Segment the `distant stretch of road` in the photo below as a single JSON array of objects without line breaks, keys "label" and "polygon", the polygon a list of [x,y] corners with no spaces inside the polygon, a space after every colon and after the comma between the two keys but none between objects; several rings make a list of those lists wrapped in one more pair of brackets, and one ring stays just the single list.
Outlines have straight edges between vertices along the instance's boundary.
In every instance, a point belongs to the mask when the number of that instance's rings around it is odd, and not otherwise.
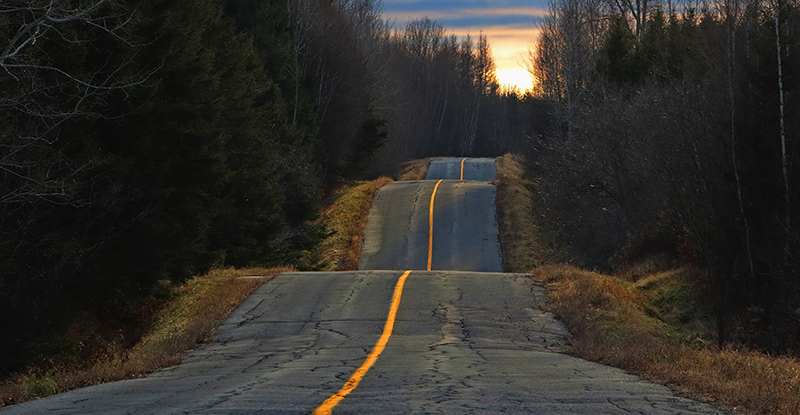
[{"label": "distant stretch of road", "polygon": [[[439,184],[433,204],[433,234],[431,270],[464,270],[486,272],[503,272],[495,205],[495,186],[486,182],[448,181]],[[427,266],[430,231],[430,213],[431,197],[437,181],[392,182],[386,185],[376,194],[367,222],[359,269],[390,270],[426,270]]]},{"label": "distant stretch of road", "polygon": [[487,272],[503,272],[495,205],[496,188],[488,182],[496,177],[496,167],[493,159],[449,158],[432,161],[425,181],[395,182],[387,184],[376,194],[367,220],[359,270],[428,270],[429,251],[424,248],[430,247],[430,270],[457,270]]},{"label": "distant stretch of road", "polygon": [[445,158],[443,159],[435,160],[431,162],[426,176],[426,180],[437,180],[441,179],[448,180],[468,180],[488,182],[494,180],[496,173],[495,159],[479,158]]},{"label": "distant stretch of road", "polygon": [[[620,370],[574,358],[562,353],[567,333],[561,324],[540,309],[545,300],[543,287],[527,275],[492,272],[501,270],[492,181],[494,165],[491,160],[455,159],[431,164],[431,180],[389,184],[377,194],[369,217],[360,271],[333,273],[285,273],[264,284],[231,315],[211,342],[191,353],[182,364],[141,379],[99,385],[0,410],[1,415],[32,414],[305,414],[621,414],[720,414],[725,412],[705,403],[675,396],[669,388],[641,380]],[[477,175],[465,174],[473,164]]]}]

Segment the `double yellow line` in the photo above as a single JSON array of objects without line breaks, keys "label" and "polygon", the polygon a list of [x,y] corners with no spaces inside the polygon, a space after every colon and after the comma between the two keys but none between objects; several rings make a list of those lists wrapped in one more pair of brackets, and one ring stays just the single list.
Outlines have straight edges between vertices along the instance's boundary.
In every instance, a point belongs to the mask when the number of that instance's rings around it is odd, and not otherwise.
[{"label": "double yellow line", "polygon": [[[313,415],[331,415],[334,407],[350,393],[355,389],[368,371],[374,364],[385,348],[392,333],[404,286],[406,280],[412,271],[408,270],[403,273],[396,284],[392,298],[388,317],[381,336],[363,364],[354,372],[342,388],[335,394],[329,398],[313,412]],[[439,186],[443,180],[439,180],[434,187],[429,208],[429,238],[427,270],[431,271],[432,259],[433,227],[434,199]],[[463,168],[464,160],[462,160],[461,167],[461,176],[463,181]]]}]

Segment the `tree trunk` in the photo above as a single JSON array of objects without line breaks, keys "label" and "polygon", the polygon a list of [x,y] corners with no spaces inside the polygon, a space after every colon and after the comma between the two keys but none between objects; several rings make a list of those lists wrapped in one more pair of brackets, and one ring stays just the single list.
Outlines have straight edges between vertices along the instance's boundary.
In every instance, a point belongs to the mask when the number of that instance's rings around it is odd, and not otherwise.
[{"label": "tree trunk", "polygon": [[745,240],[745,245],[749,268],[749,275],[751,279],[754,277],[754,267],[751,244],[749,221],[744,208],[742,187],[738,164],[736,141],[736,103],[734,93],[734,80],[733,69],[735,57],[735,20],[738,15],[739,9],[739,5],[738,0],[729,0],[725,6],[726,12],[728,43],[728,60],[727,64],[728,78],[728,90],[730,109],[730,125],[731,157],[736,185],[739,208],[739,213],[743,223]]},{"label": "tree trunk", "polygon": [[788,172],[788,163],[786,143],[784,106],[784,91],[783,82],[782,59],[779,12],[780,13],[781,0],[776,0],[774,10],[774,18],[775,22],[778,82],[780,103],[780,133],[782,164],[782,171],[784,186],[784,199],[785,207],[784,228],[785,234],[784,257],[784,265],[788,265],[790,253],[790,229],[791,225],[790,218],[790,192]]}]

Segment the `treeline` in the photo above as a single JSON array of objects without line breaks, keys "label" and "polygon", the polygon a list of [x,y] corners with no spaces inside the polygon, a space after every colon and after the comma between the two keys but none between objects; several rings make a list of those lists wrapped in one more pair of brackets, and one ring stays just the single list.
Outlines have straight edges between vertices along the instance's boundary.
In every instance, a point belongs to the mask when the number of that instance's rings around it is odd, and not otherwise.
[{"label": "treeline", "polygon": [[523,128],[518,112],[519,97],[499,91],[486,37],[459,41],[430,20],[416,21],[397,31],[381,18],[379,0],[140,0],[8,0],[0,6],[0,375],[32,359],[79,346],[84,339],[48,341],[81,315],[103,316],[110,327],[134,316],[129,305],[215,266],[290,265],[320,240],[324,232],[311,224],[326,193],[344,181],[393,172],[395,165],[410,158],[433,155],[491,155],[512,149]]},{"label": "treeline", "polygon": [[390,89],[382,91],[383,104],[392,123],[394,138],[383,153],[399,161],[436,155],[489,156],[521,148],[526,124],[524,99],[514,91],[502,90],[497,80],[490,46],[485,35],[479,34],[477,39],[468,36],[461,38],[447,33],[441,25],[426,18],[412,22],[389,39],[385,63],[391,63],[397,83],[387,85]]},{"label": "treeline", "polygon": [[588,0],[553,0],[538,43],[531,53],[531,69],[537,81],[537,95],[549,102],[554,122],[538,146],[535,158],[539,175],[549,184],[551,206],[560,216],[560,228],[571,242],[572,254],[587,266],[607,269],[644,258],[661,258],[662,265],[693,263],[705,271],[697,286],[703,287],[720,345],[735,341],[780,352],[798,349],[800,334],[800,253],[798,171],[792,167],[800,133],[800,103],[796,98],[800,68],[797,51],[800,6],[794,1],[721,0],[714,2],[633,2],[624,0],[611,4]]},{"label": "treeline", "polygon": [[[134,2],[90,1],[6,1],[0,4],[0,121],[2,125],[0,155],[0,372],[39,354],[49,354],[48,343],[61,347],[66,343],[44,340],[85,312],[125,319],[129,302],[151,294],[167,281],[180,282],[215,265],[245,265],[289,262],[294,246],[302,246],[308,233],[304,224],[315,208],[320,179],[312,152],[313,136],[300,124],[291,123],[264,49],[258,46],[223,13],[222,3],[212,0],[151,0]],[[290,50],[288,34],[275,32],[275,47]],[[307,182],[303,188],[294,183],[298,177]]]}]

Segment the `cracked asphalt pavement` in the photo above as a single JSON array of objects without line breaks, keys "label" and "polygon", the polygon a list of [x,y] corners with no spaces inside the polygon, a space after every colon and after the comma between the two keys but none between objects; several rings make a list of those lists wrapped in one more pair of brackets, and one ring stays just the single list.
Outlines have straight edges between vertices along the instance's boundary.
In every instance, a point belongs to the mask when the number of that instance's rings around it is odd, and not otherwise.
[{"label": "cracked asphalt pavement", "polygon": [[[459,270],[485,272],[503,272],[495,203],[496,187],[487,182],[444,180],[438,188],[434,203],[432,262],[432,270]],[[427,270],[429,234],[429,212],[431,197],[436,180],[391,182],[379,190],[374,199],[365,229],[359,270]]]},{"label": "cracked asphalt pavement", "polygon": [[[393,333],[383,353],[355,390],[334,409],[334,414],[708,414],[722,413],[709,405],[674,396],[668,387],[652,384],[618,370],[571,357],[559,352],[565,343],[565,328],[538,307],[544,300],[542,287],[526,275],[445,271],[417,271],[408,276]],[[145,378],[95,386],[8,408],[2,414],[306,414],[338,390],[363,360],[381,334],[395,282],[401,273],[396,271],[367,271],[336,273],[284,273],[261,287],[221,326],[215,339],[192,353],[182,364]]]},{"label": "cracked asphalt pavement", "polygon": [[488,182],[494,180],[496,173],[495,159],[485,158],[445,158],[431,161],[425,180],[436,180],[440,179],[449,180],[461,180],[461,174],[462,160],[464,161],[463,166],[463,180],[471,180]]},{"label": "cracked asphalt pavement", "polygon": [[[94,386],[2,409],[1,414],[308,414],[339,390],[371,351],[384,329],[395,285],[403,270],[415,269],[406,280],[393,329],[385,349],[354,391],[333,408],[333,414],[717,414],[728,413],[711,405],[675,395],[668,387],[647,382],[624,371],[574,358],[562,353],[568,334],[560,323],[539,308],[545,300],[543,287],[524,274],[502,274],[495,216],[494,189],[487,181],[494,177],[494,164],[485,160],[472,163],[467,158],[464,170],[475,164],[477,181],[442,181],[434,203],[432,271],[425,271],[429,238],[428,210],[435,181],[391,183],[378,193],[369,217],[360,271],[333,273],[285,273],[262,285],[219,328],[213,340],[189,354],[181,365],[163,370],[145,378]],[[454,164],[463,159],[450,159],[449,163],[432,169],[453,176]],[[393,207],[374,217],[381,205]]]}]

